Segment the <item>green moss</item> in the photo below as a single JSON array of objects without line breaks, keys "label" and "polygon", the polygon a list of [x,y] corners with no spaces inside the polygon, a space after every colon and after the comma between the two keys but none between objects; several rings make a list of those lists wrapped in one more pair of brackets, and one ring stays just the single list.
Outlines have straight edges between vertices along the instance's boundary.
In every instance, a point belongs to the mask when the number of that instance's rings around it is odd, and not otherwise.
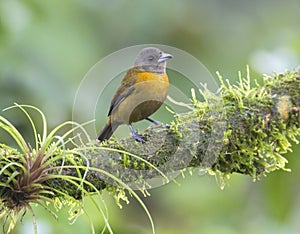
[{"label": "green moss", "polygon": [[250,89],[250,77],[248,73],[247,79],[240,79],[239,85],[235,86],[222,82],[222,89],[221,94],[224,105],[225,118],[227,125],[223,140],[224,146],[216,162],[211,169],[222,172],[224,175],[236,172],[248,174],[255,179],[259,178],[269,172],[280,169],[286,170],[286,166],[287,160],[281,155],[291,150],[290,140],[297,142],[296,136],[299,136],[299,113],[295,115],[290,114],[293,107],[297,108],[297,100],[299,99],[300,81],[296,79],[297,73],[289,73],[264,78],[265,83],[263,87],[258,86]]}]

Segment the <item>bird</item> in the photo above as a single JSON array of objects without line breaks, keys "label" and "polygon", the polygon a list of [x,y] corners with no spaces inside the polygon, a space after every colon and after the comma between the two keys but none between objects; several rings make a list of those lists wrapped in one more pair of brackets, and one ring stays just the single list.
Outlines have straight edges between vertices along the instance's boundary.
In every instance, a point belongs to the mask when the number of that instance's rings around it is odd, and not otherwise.
[{"label": "bird", "polygon": [[145,119],[157,125],[160,123],[149,117],[159,109],[167,97],[169,89],[169,83],[168,76],[166,72],[166,61],[174,57],[170,54],[166,53],[155,47],[147,47],[139,51],[135,60],[134,66],[127,71],[121,82],[121,84],[114,95],[112,99],[108,113],[108,120],[107,122],[98,135],[97,140],[100,142],[107,140],[111,137],[116,129],[123,124],[129,125],[132,136],[139,142],[145,143],[145,141],[133,127],[131,124]]}]

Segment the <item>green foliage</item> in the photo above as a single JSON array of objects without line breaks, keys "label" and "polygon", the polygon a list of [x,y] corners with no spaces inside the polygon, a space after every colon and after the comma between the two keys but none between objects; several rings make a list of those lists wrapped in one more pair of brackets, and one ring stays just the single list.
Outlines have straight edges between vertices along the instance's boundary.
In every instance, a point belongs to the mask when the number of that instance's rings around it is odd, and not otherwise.
[{"label": "green foliage", "polygon": [[[36,219],[32,207],[33,203],[43,207],[57,219],[57,215],[47,206],[52,203],[58,211],[64,204],[70,206],[70,220],[75,220],[83,212],[79,211],[84,209],[78,200],[73,197],[69,196],[65,189],[58,189],[46,185],[46,181],[51,181],[52,184],[56,180],[65,181],[74,186],[81,193],[85,193],[85,189],[81,186],[84,180],[84,174],[83,176],[78,168],[76,176],[64,176],[63,171],[67,169],[64,164],[67,162],[70,164],[77,165],[72,158],[73,154],[64,147],[69,141],[67,138],[74,129],[82,128],[79,124],[71,130],[67,131],[61,136],[56,136],[57,131],[69,124],[75,124],[77,123],[68,122],[61,124],[47,135],[47,124],[46,119],[42,112],[36,108],[31,106],[15,104],[27,117],[32,127],[33,133],[35,140],[35,147],[32,148],[14,126],[4,117],[0,116],[0,128],[8,132],[13,138],[19,146],[19,150],[13,149],[5,145],[1,144],[0,151],[0,163],[1,167],[0,176],[0,217],[4,219],[3,231],[7,233],[11,232],[16,224],[20,213],[22,218],[28,210],[32,214],[34,227],[34,233],[37,233],[37,228]],[[39,112],[43,123],[42,135],[38,134],[35,124],[30,115],[26,109],[32,109]],[[110,229],[107,221],[105,226]],[[57,174],[52,174],[55,170]]]},{"label": "green foliage", "polygon": [[270,172],[280,169],[290,171],[285,166],[288,161],[283,155],[291,150],[291,141],[298,143],[297,137],[300,135],[299,122],[299,104],[297,101],[299,97],[300,83],[297,72],[289,72],[271,77],[264,76],[264,85],[253,88],[250,87],[250,76],[248,71],[245,80],[240,76],[239,84],[234,86],[229,83],[225,84],[221,78],[222,86],[221,94],[225,109],[227,126],[224,136],[224,147],[226,150],[221,153],[216,164],[213,166],[213,170],[220,171],[226,175],[235,172],[248,174],[254,179],[260,178]]},{"label": "green foliage", "polygon": [[[19,214],[23,212],[21,219],[28,210],[32,214],[34,229],[34,233],[37,233],[37,224],[32,205],[36,204],[42,207],[51,214],[55,219],[59,217],[55,214],[63,207],[69,207],[69,222],[74,223],[78,217],[84,213],[90,218],[89,214],[85,209],[82,198],[86,197],[90,199],[105,222],[102,232],[106,230],[112,233],[107,217],[107,209],[100,192],[106,185],[101,182],[98,184],[89,182],[89,177],[93,177],[95,173],[101,174],[111,179],[115,185],[108,185],[107,189],[115,199],[117,204],[121,207],[120,199],[128,203],[125,189],[140,203],[149,218],[153,233],[155,233],[154,226],[151,216],[147,208],[135,192],[126,184],[110,173],[98,168],[91,167],[89,161],[82,152],[93,151],[93,146],[77,147],[77,150],[65,148],[68,144],[73,142],[75,138],[68,138],[77,128],[81,129],[83,134],[90,140],[82,125],[70,121],[62,124],[53,129],[48,135],[47,130],[47,123],[44,114],[38,109],[32,106],[15,104],[27,117],[32,127],[35,140],[35,148],[31,148],[23,137],[13,125],[4,117],[0,116],[0,128],[8,132],[19,145],[19,150],[13,149],[3,144],[0,144],[0,219],[4,219],[3,230],[6,233],[10,233],[14,228],[18,220]],[[40,113],[42,118],[43,128],[41,137],[36,128],[35,123],[26,109],[32,109]],[[60,135],[56,135],[58,131],[68,125],[73,125],[75,126]],[[104,209],[96,202],[96,198],[103,202]],[[56,212],[52,211],[49,207],[49,204],[53,204]],[[95,233],[93,223],[91,223],[92,232]],[[122,152],[125,158],[126,152]],[[145,164],[149,164],[148,162],[144,160]]]}]

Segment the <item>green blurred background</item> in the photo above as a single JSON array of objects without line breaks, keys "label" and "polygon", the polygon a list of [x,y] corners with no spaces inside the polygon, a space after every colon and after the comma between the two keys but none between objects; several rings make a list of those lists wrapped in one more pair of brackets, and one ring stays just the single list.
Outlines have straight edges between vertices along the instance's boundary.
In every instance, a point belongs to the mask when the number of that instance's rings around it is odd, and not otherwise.
[{"label": "green blurred background", "polygon": [[[246,64],[250,65],[252,77],[260,78],[260,74],[296,68],[300,63],[300,4],[299,0],[239,1],[227,0],[197,1],[155,0],[151,1],[137,0],[128,1],[64,0],[41,1],[37,0],[0,0],[0,110],[15,103],[36,105],[46,114],[50,129],[64,121],[72,119],[73,100],[80,82],[88,70],[103,57],[122,48],[138,44],[152,43],[169,45],[189,52],[203,63],[213,75],[217,71],[234,83],[237,79],[238,70],[245,72]],[[300,233],[299,217],[300,213],[300,165],[296,158],[300,152],[300,146],[293,146],[293,152],[288,155],[289,162],[288,167],[292,169],[291,173],[280,171],[272,173],[261,181],[253,183],[251,179],[240,175],[233,175],[224,190],[220,190],[215,178],[208,176],[199,176],[195,170],[193,176],[186,175],[185,179],[179,178],[180,186],[171,183],[165,186],[151,190],[151,197],[143,199],[152,213],[158,234],[177,233],[205,234],[264,233]],[[104,194],[110,213],[110,221],[115,233],[150,233],[150,226],[145,214],[134,199],[120,210],[108,195]],[[36,208],[39,228],[39,233],[47,234],[58,233],[91,233],[87,219],[82,215],[74,225],[68,225],[66,212],[62,212],[58,222],[40,208]],[[17,111],[3,112],[29,140],[31,134],[28,122]],[[28,213],[14,233],[32,233],[31,217]],[[88,209],[95,214],[94,220],[99,234],[104,222],[93,206],[87,202]],[[0,135],[2,142],[10,142],[4,135]],[[103,125],[104,120],[97,120],[97,126]]]}]

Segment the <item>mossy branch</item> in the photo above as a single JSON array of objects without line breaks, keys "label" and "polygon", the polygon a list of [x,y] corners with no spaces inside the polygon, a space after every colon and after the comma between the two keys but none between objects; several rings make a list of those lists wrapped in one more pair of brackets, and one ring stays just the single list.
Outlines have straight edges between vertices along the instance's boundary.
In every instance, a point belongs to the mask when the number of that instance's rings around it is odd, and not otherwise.
[{"label": "mossy branch", "polygon": [[[0,127],[11,134],[19,146],[20,151],[5,145],[0,145],[0,217],[2,212],[11,209],[18,212],[22,208],[27,207],[29,203],[41,199],[47,200],[62,196],[72,197],[78,199],[92,192],[105,189],[113,191],[118,200],[123,189],[139,189],[144,192],[149,188],[169,181],[178,172],[187,168],[196,168],[223,176],[233,173],[247,174],[256,179],[272,171],[285,168],[287,161],[284,155],[287,151],[291,151],[291,142],[299,143],[300,127],[300,75],[299,71],[273,75],[274,77],[265,77],[262,85],[257,84],[252,88],[250,84],[249,71],[246,78],[241,77],[238,85],[233,85],[219,77],[221,82],[221,89],[217,96],[205,89],[201,91],[205,101],[198,101],[193,94],[192,112],[177,115],[176,120],[168,126],[152,127],[148,129],[143,133],[146,143],[138,143],[131,137],[118,140],[114,138],[102,144],[92,141],[68,150],[65,145],[75,139],[64,140],[69,133],[59,137],[54,137],[59,127],[53,130],[48,136],[36,137],[38,143],[34,149],[28,146],[26,142],[10,122],[1,116]],[[36,131],[33,120],[31,122],[35,133]],[[28,116],[23,107],[19,106]]]},{"label": "mossy branch", "polygon": [[[101,146],[97,143],[84,148],[78,151],[89,159],[91,166],[108,171],[126,183],[134,183],[137,188],[145,188],[149,185],[146,181],[161,174],[169,175],[179,170],[195,167],[225,176],[235,172],[248,175],[255,179],[272,171],[280,169],[287,170],[285,166],[287,159],[282,155],[291,150],[291,142],[299,143],[296,137],[300,135],[299,123],[300,101],[300,77],[299,72],[287,72],[283,74],[277,74],[273,77],[265,77],[262,85],[251,88],[249,73],[245,79],[240,78],[239,84],[233,86],[225,82],[220,78],[222,85],[219,97],[215,96],[207,90],[202,91],[205,101],[201,102],[193,98],[194,110],[188,113],[176,116],[176,121],[169,126],[148,128],[144,133],[147,142],[143,144],[137,142],[131,137],[119,140],[113,139]],[[113,182],[101,173],[89,173],[86,178],[100,189]]]}]

